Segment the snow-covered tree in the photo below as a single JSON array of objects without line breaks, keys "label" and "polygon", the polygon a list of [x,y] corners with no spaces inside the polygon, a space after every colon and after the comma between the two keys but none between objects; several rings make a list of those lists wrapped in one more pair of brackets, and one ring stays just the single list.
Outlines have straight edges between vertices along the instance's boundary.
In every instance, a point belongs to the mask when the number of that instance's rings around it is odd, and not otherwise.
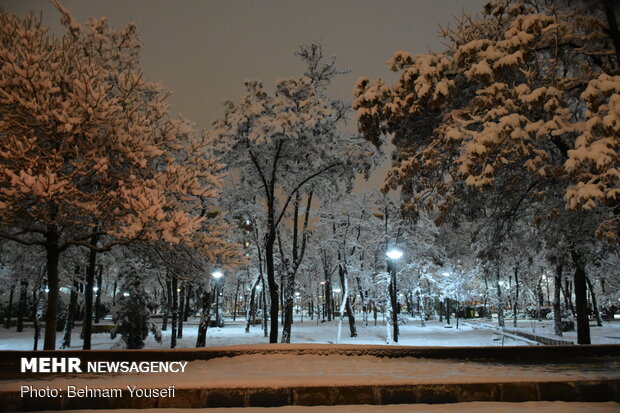
[{"label": "snow-covered tree", "polygon": [[222,230],[207,231],[212,225],[203,213],[217,194],[222,166],[209,152],[211,141],[206,135],[194,132],[185,121],[168,119],[165,99],[168,94],[159,85],[146,81],[138,65],[139,45],[136,26],[130,25],[123,30],[112,30],[105,19],[92,19],[85,25],[79,25],[63,7],[54,3],[61,13],[65,32],[61,37],[52,36],[34,15],[23,17],[0,13],[0,220],[3,227],[1,237],[24,244],[44,247],[47,257],[48,305],[46,317],[45,349],[54,349],[59,281],[58,263],[61,253],[71,246],[82,246],[96,252],[136,239],[156,239],[171,243],[185,241],[198,243],[213,257],[213,249],[226,251]]},{"label": "snow-covered tree", "polygon": [[121,287],[122,295],[113,309],[113,321],[115,326],[111,332],[112,340],[119,334],[122,342],[116,346],[119,348],[136,349],[140,349],[144,347],[144,341],[150,331],[157,342],[161,342],[162,337],[159,328],[153,323],[149,321],[151,310],[154,305],[150,300],[144,285],[145,279],[142,273],[134,269],[128,271],[124,276],[124,281]]},{"label": "snow-covered tree", "polygon": [[277,233],[283,219],[296,199],[311,191],[312,185],[320,181],[323,186],[330,180],[351,180],[360,164],[367,165],[366,155],[370,153],[363,141],[343,136],[338,128],[344,117],[346,107],[342,102],[328,97],[325,90],[331,79],[339,73],[333,61],[325,58],[318,43],[299,48],[298,54],[307,65],[307,70],[302,76],[278,81],[273,94],[268,93],[258,81],[246,81],[246,94],[239,103],[226,102],[224,116],[214,123],[214,134],[223,145],[224,159],[231,170],[241,174],[252,192],[259,188],[261,195],[259,201],[264,208],[264,236],[263,246],[271,304],[270,315],[271,321],[270,342],[277,342],[280,287],[276,280],[276,267],[274,259],[277,251]]},{"label": "snow-covered tree", "polygon": [[355,88],[355,102],[360,128],[369,140],[379,145],[382,135],[391,137],[397,148],[397,161],[386,181],[386,188],[402,187],[409,211],[438,206],[444,217],[455,212],[471,213],[462,209],[463,200],[478,195],[478,205],[492,205],[489,200],[501,201],[498,217],[508,224],[515,215],[528,220],[533,227],[543,220],[556,221],[560,216],[580,224],[579,231],[564,231],[568,228],[557,225],[557,231],[562,232],[573,267],[578,319],[578,343],[589,343],[585,270],[587,258],[580,244],[591,243],[595,232],[607,239],[617,239],[618,158],[615,108],[617,103],[616,79],[612,74],[619,67],[616,11],[608,2],[600,2],[601,7],[588,7],[585,3],[564,1],[552,2],[533,0],[500,0],[488,2],[481,18],[464,17],[454,30],[444,30],[443,35],[450,44],[448,51],[414,56],[404,51],[396,52],[389,62],[391,69],[401,74],[393,88],[378,80],[360,79]]}]

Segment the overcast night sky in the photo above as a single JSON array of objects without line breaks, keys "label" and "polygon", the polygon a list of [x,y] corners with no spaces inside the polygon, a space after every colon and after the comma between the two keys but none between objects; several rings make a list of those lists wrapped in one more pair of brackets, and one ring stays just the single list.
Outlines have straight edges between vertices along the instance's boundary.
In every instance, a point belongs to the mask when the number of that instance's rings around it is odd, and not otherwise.
[{"label": "overcast night sky", "polygon": [[[181,113],[204,130],[223,113],[222,102],[228,99],[237,101],[244,92],[243,81],[249,79],[259,79],[270,89],[276,79],[297,76],[302,73],[303,65],[294,53],[299,45],[320,40],[326,56],[335,56],[339,67],[351,71],[335,80],[329,90],[331,95],[350,102],[355,81],[360,77],[393,79],[385,63],[396,50],[406,50],[414,54],[444,49],[438,34],[439,27],[454,23],[454,17],[464,12],[478,14],[486,0],[388,0],[314,0],[310,1],[274,0],[259,1],[163,0],[60,0],[80,23],[91,17],[107,16],[113,27],[120,28],[132,20],[137,24],[143,41],[142,66],[148,79],[162,82],[174,93],[169,99],[173,113]],[[30,10],[43,11],[43,23],[56,31],[60,30],[59,13],[47,0],[0,0],[0,5],[8,12],[25,16]],[[381,186],[389,163],[387,158],[368,183],[360,183],[363,189]],[[355,132],[355,120],[352,113],[347,129]]]},{"label": "overcast night sky", "polygon": [[[273,0],[266,1],[142,0],[61,0],[62,4],[69,9],[80,23],[91,17],[107,16],[114,27],[119,28],[132,20],[138,25],[143,42],[142,65],[148,79],[162,82],[174,92],[170,101],[174,113],[182,113],[202,128],[208,128],[210,123],[222,114],[221,102],[227,99],[237,100],[243,94],[243,81],[247,79],[261,79],[267,87],[273,85],[275,79],[299,75],[304,67],[293,54],[298,45],[317,40],[322,42],[325,54],[336,56],[340,68],[352,70],[342,77],[329,89],[332,95],[350,101],[355,80],[361,76],[373,78],[390,76],[385,63],[399,49],[417,53],[443,48],[437,35],[438,25],[446,25],[463,11],[475,14],[481,10],[485,0],[391,1],[342,0],[319,0],[307,1]],[[1,0],[0,4],[7,12],[24,15],[31,10],[43,10],[44,25],[58,29],[59,14],[47,0]]]}]

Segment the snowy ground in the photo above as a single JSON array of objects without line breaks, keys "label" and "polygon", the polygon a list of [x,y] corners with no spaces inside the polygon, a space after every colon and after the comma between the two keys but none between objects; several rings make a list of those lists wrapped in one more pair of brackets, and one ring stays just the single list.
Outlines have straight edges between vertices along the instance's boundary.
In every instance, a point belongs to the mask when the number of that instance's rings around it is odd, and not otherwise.
[{"label": "snowy ground", "polygon": [[[541,322],[529,320],[518,320],[517,325],[517,330],[542,336],[570,341],[577,344],[577,333],[574,331],[564,332],[562,337],[554,336],[553,321],[547,320]],[[620,320],[616,320],[612,322],[604,321],[602,327],[597,327],[595,323],[591,323],[590,332],[592,339],[592,344],[620,344]],[[506,320],[506,328],[510,329],[514,329],[512,320]]]},{"label": "snowy ground", "polygon": [[[169,380],[178,388],[218,388],[362,385],[387,385],[429,383],[465,383],[528,382],[574,380],[601,380],[620,379],[620,361],[610,360],[604,364],[554,365],[505,365],[500,363],[420,359],[409,357],[394,359],[369,356],[322,355],[318,354],[247,354],[234,357],[226,357],[190,362],[185,373],[177,374]],[[438,405],[342,406],[223,409],[192,409],[191,412],[254,413],[268,412],[283,413],[343,413],[348,412],[371,413],[421,412],[438,413],[472,412],[483,413],[507,413],[533,411],[545,413],[594,412],[620,412],[620,403],[575,403],[551,402],[506,403],[476,402]],[[493,331],[462,324],[458,328],[446,328],[443,323],[429,322],[422,328],[418,320],[410,320],[401,330],[400,345],[425,346],[502,346],[502,338]],[[162,387],[162,374],[82,375],[70,377],[36,378],[25,380],[0,382],[0,391],[18,391],[20,385],[29,384],[40,387],[48,384],[56,388],[62,388],[69,384],[73,385],[106,388],[131,384],[141,387]],[[225,328],[209,328],[208,346],[263,344],[267,342],[259,326],[255,326],[249,334],[245,334],[243,321],[227,320]],[[293,343],[331,344],[335,342],[338,322],[318,323],[307,320],[293,326]],[[358,327],[359,337],[347,338],[348,326],[344,323],[342,344],[385,345],[385,325]],[[0,333],[0,349],[30,349],[32,344],[31,330],[20,334],[2,329]],[[592,327],[592,334],[594,343],[620,343],[620,322],[606,323],[602,328]],[[196,329],[196,319],[185,324],[184,337],[179,340],[179,347],[194,348]],[[553,333],[549,322],[532,324],[528,320],[518,327],[537,334]],[[109,349],[112,344],[108,334],[96,334],[93,341],[95,349]],[[157,344],[149,337],[146,348],[169,348],[169,332],[165,332],[163,344]],[[75,329],[73,348],[80,348],[79,329]],[[503,345],[529,344],[505,338]],[[139,410],[143,413],[164,412],[164,410]],[[166,409],[165,412],[181,412],[190,410]]]},{"label": "snowy ground", "polygon": [[[388,358],[369,356],[358,356],[306,354],[302,355],[288,354],[247,354],[233,357],[224,357],[189,362],[184,372],[174,374],[172,381],[177,388],[275,388],[300,386],[383,385],[473,383],[562,381],[567,380],[601,380],[620,379],[620,360],[609,360],[603,364],[599,363],[524,365],[503,364],[495,362],[484,362],[420,359],[412,357]],[[18,382],[11,380],[0,382],[0,391],[18,391],[21,385],[39,386],[49,383],[58,388],[64,388],[68,385],[72,385],[107,388],[123,386],[129,384],[141,387],[160,387],[162,383],[162,373],[128,373],[124,374],[82,374],[59,377],[27,378]]]},{"label": "snowy ground", "polygon": [[[419,320],[410,319],[407,324],[400,327],[399,345],[418,346],[482,346],[529,345],[527,341],[506,337],[502,340],[501,336],[490,330],[474,328],[476,320],[465,320],[466,324],[460,322],[459,329],[455,328],[454,319],[450,329],[444,324],[437,321],[428,321],[425,327],[421,327]],[[234,321],[227,319],[224,328],[208,328],[207,346],[216,346],[267,343],[260,326],[253,326],[249,334],[244,332],[245,324],[243,320]],[[293,327],[292,343],[336,343],[338,321],[319,323],[306,319],[302,323],[297,318]],[[372,321],[366,328],[358,324],[358,337],[350,339],[346,319],[343,325],[341,344],[385,344],[386,328],[380,318],[376,327]],[[27,328],[21,333],[16,333],[14,328],[7,330],[0,327],[0,350],[31,350],[33,346],[33,329]],[[620,319],[612,322],[605,322],[603,327],[591,326],[592,344],[620,344]],[[541,321],[520,320],[518,326],[524,331],[554,338],[552,322],[547,320]],[[184,325],[183,336],[177,343],[177,348],[190,348],[195,347],[198,319],[191,319]],[[113,344],[108,333],[93,334],[93,349],[110,349]],[[160,345],[151,336],[147,339],[145,348],[156,349],[170,347],[170,329],[163,333],[163,341]],[[72,337],[72,349],[81,349],[82,341],[79,337],[79,328],[75,328]],[[576,333],[568,332],[562,338],[576,343]],[[57,334],[57,348],[61,347],[62,333]],[[512,329],[512,322],[507,320],[506,327]],[[42,338],[39,343],[39,350],[42,346]]]},{"label": "snowy ground", "polygon": [[368,405],[340,406],[319,406],[315,407],[299,406],[290,406],[274,408],[231,408],[209,409],[155,409],[133,410],[73,410],[74,413],[99,413],[122,412],[157,413],[284,413],[408,413],[412,412],[439,413],[460,413],[464,412],[487,413],[514,413],[518,412],[555,413],[617,413],[620,409],[620,404],[611,402],[605,403],[544,402],[505,403],[499,402],[472,402],[468,403],[442,404],[389,405],[373,406]]}]

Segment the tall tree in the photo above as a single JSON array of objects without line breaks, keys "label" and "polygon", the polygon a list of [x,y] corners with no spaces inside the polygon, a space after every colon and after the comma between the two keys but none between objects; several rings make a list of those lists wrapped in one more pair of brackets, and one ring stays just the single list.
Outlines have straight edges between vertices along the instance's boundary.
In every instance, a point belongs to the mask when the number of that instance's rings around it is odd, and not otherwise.
[{"label": "tall tree", "polygon": [[[137,239],[160,239],[173,244],[188,239],[206,222],[200,212],[217,194],[221,164],[208,154],[209,138],[189,130],[187,121],[168,120],[165,99],[168,94],[157,85],[146,81],[139,68],[137,29],[132,24],[119,31],[110,29],[105,19],[91,19],[87,25],[79,25],[57,2],[65,32],[60,38],[51,36],[35,15],[20,17],[0,12],[0,136],[0,224],[4,227],[0,236],[26,245],[41,246],[46,250],[48,293],[44,349],[55,349],[60,254],[72,245],[103,251],[115,244]],[[213,241],[213,237],[203,233],[203,239]]]},{"label": "tall tree", "polygon": [[[470,213],[463,209],[463,200],[481,194],[485,202],[474,204],[473,212],[481,213],[480,205],[489,207],[494,199],[499,202],[498,229],[520,217],[529,219],[533,229],[542,221],[556,222],[556,230],[562,233],[573,265],[578,318],[578,343],[589,343],[585,272],[587,258],[581,244],[593,242],[594,232],[615,242],[617,238],[617,174],[618,156],[613,109],[617,99],[616,79],[612,74],[618,68],[609,24],[602,7],[591,8],[581,2],[525,0],[489,1],[481,18],[463,17],[454,30],[444,30],[442,34],[451,45],[446,52],[413,56],[406,52],[396,52],[390,63],[392,70],[400,72],[400,78],[392,88],[379,81],[360,79],[355,90],[355,105],[361,130],[369,140],[379,145],[382,135],[390,136],[397,149],[397,160],[386,181],[386,188],[402,187],[408,210],[437,206],[444,215]],[[559,217],[577,224],[579,231],[559,224]]]},{"label": "tall tree", "polygon": [[302,76],[278,81],[273,95],[266,92],[259,81],[246,82],[246,94],[239,103],[226,102],[224,116],[214,123],[214,133],[223,146],[224,158],[230,169],[244,175],[244,181],[252,190],[260,188],[265,225],[263,247],[271,303],[270,314],[271,321],[270,342],[277,342],[280,289],[276,276],[275,256],[277,251],[277,237],[278,229],[296,197],[307,192],[311,185],[330,177],[334,179],[351,179],[353,175],[352,166],[357,166],[368,152],[362,140],[342,136],[338,128],[344,117],[346,106],[340,101],[326,97],[326,87],[333,78],[340,73],[335,67],[334,60],[324,58],[320,45],[313,44],[300,48],[297,53],[308,67]]}]

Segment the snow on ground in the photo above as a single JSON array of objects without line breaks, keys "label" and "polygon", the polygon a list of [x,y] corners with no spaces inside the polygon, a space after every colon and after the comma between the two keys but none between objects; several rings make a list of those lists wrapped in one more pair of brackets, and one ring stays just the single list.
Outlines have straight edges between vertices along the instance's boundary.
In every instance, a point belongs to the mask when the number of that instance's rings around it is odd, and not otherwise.
[{"label": "snow on ground", "polygon": [[[503,338],[492,330],[475,328],[477,320],[471,319],[460,323],[456,330],[454,319],[449,329],[444,323],[436,321],[427,321],[425,327],[421,327],[419,320],[410,319],[406,325],[400,326],[399,345],[414,346],[500,346],[529,345],[527,340],[520,340],[508,337]],[[250,333],[245,333],[245,323],[243,319],[235,321],[227,319],[224,328],[208,328],[207,347],[233,345],[268,343],[260,326],[252,326]],[[292,343],[321,343],[330,344],[336,342],[338,321],[319,323],[306,319],[302,323],[296,318],[292,331]],[[358,337],[350,338],[348,332],[348,324],[345,319],[340,344],[363,344],[378,345],[385,344],[386,326],[380,318],[376,327],[372,320],[367,327],[357,324]],[[33,350],[33,328],[27,328],[21,333],[15,332],[14,328],[7,330],[0,327],[0,350]],[[603,327],[591,326],[592,344],[620,344],[620,319],[613,322],[605,322]],[[520,329],[526,332],[554,338],[552,321],[545,320],[541,321],[520,320],[518,325]],[[184,325],[183,338],[177,340],[177,348],[195,348],[198,319],[191,319]],[[92,349],[110,349],[114,345],[108,333],[93,334]],[[150,349],[170,348],[170,328],[163,332],[163,340],[161,344],[156,342],[151,335],[147,338],[145,348]],[[71,349],[81,349],[80,328],[76,327],[73,332]],[[562,339],[576,342],[576,332],[567,332]],[[61,347],[63,332],[58,332],[57,337],[57,348]],[[507,320],[506,328],[513,329],[511,321]],[[39,342],[39,349],[42,349],[42,337]],[[485,324],[492,323],[484,319]],[[497,325],[495,320],[492,325]]]},{"label": "snow on ground", "polygon": [[557,402],[529,402],[517,403],[495,402],[477,402],[446,404],[416,404],[382,405],[378,406],[364,405],[316,406],[311,407],[305,406],[289,406],[273,408],[225,408],[203,409],[155,409],[133,410],[73,410],[72,413],[110,413],[114,412],[157,413],[261,413],[265,412],[274,413],[408,413],[412,412],[439,413],[460,413],[464,412],[487,413],[514,413],[518,412],[555,413],[617,413],[620,409],[620,404],[611,402],[602,403]]},{"label": "snow on ground", "polygon": [[[528,333],[546,337],[560,339],[570,341],[577,344],[577,335],[576,331],[564,332],[562,337],[557,337],[554,333],[553,320],[544,320],[539,322],[532,320],[518,320],[516,329]],[[590,324],[590,331],[592,344],[620,344],[620,320],[616,320],[612,322],[604,321],[602,327],[598,327],[593,323]],[[506,320],[506,329],[514,329],[512,320]]]},{"label": "snow on ground", "polygon": [[[248,354],[232,357],[223,357],[189,362],[184,372],[166,376],[178,388],[233,388],[246,387],[261,388],[268,387],[273,388],[303,386],[374,385],[384,385],[450,383],[482,383],[535,381],[598,380],[620,379],[620,360],[609,360],[604,364],[598,363],[523,365],[503,364],[495,362],[480,362],[453,360],[420,359],[412,357],[394,358],[367,356],[357,356],[305,354]],[[52,383],[57,388],[63,388],[69,385],[96,387],[121,387],[129,384],[141,387],[160,387],[162,383],[162,373],[131,373],[122,375],[108,374],[81,374],[59,377],[30,378],[25,380],[0,382],[0,391],[18,391],[21,385]]]}]

